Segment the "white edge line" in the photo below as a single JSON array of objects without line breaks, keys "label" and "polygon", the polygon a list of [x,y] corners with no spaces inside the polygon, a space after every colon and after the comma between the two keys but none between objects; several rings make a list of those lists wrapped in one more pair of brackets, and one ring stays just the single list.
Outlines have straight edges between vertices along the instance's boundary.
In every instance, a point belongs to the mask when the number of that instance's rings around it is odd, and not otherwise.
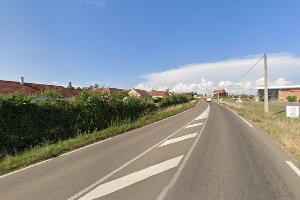
[{"label": "white edge line", "polygon": [[55,158],[51,158],[40,162],[26,167],[15,171],[11,172],[7,174],[5,174],[1,176],[0,175],[0,179],[1,179],[10,175],[20,172],[25,170],[36,166],[50,161],[54,159]]},{"label": "white edge line", "polygon": [[[197,136],[197,137],[192,146],[184,158],[184,159],[181,165],[176,172],[167,186],[166,185],[160,193],[156,200],[163,200],[166,196],[169,190],[173,187],[183,170],[183,169],[185,166],[190,157],[196,146],[201,136],[205,126],[208,118],[209,117],[209,113],[208,111],[208,115],[205,122],[204,121],[204,125],[201,130]],[[206,109],[210,109],[210,105],[208,103],[208,108]]]},{"label": "white edge line", "polygon": [[288,166],[300,177],[300,170],[290,161],[285,161]]},{"label": "white edge line", "polygon": [[104,181],[116,173],[129,165],[143,156],[170,138],[182,130],[187,126],[194,121],[194,119],[192,120],[184,126],[172,134],[167,137],[163,140],[159,142],[145,151],[134,158],[130,160],[115,170],[108,174],[91,185],[87,187],[81,191],[69,198],[67,199],[69,200],[73,200],[77,199],[82,196],[86,193],[90,191],[94,188],[101,184]]},{"label": "white edge line", "polygon": [[229,108],[226,106],[219,104],[220,105],[226,108],[234,113],[239,117],[252,128],[253,128],[253,125],[251,124],[237,113],[233,110],[230,108]]},{"label": "white edge line", "polygon": [[178,113],[177,114],[166,118],[158,121],[153,123],[156,123],[154,124],[159,123],[163,121],[167,120],[176,116],[184,113],[187,112],[196,107],[200,104],[200,99],[198,103],[196,106],[195,106],[185,111]]},{"label": "white edge line", "polygon": [[[56,157],[51,158],[37,163],[33,164],[21,169],[14,171],[11,172],[0,176],[0,179],[17,173],[31,168],[42,164],[58,158],[68,155],[92,146],[99,144],[103,142],[105,142],[113,138],[114,137],[111,137],[104,140],[99,141],[95,143],[93,143],[89,145],[76,149],[69,152],[67,152]],[[169,117],[153,123],[158,123],[160,122],[171,118],[184,113],[191,110],[192,109],[196,107],[200,104],[200,99],[198,103],[196,106],[195,106],[185,111]],[[150,125],[149,123],[148,125]],[[140,128],[142,128],[141,126]]]},{"label": "white edge line", "polygon": [[58,158],[65,156],[70,154],[84,149],[90,147],[107,141],[113,138],[107,138],[109,139],[102,140],[95,143],[90,144],[88,145],[74,150],[60,155],[56,157],[51,158],[37,163],[33,164],[21,169],[11,172],[7,174],[5,174],[1,176],[0,175],[0,179],[16,173],[26,170],[31,168],[42,164]]}]

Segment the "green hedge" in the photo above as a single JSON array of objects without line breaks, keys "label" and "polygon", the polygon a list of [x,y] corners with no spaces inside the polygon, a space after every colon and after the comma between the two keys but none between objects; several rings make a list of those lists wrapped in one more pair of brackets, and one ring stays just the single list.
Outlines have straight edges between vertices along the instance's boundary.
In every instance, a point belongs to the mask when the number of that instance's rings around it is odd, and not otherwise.
[{"label": "green hedge", "polygon": [[19,152],[29,148],[46,142],[51,143],[61,140],[74,137],[80,133],[85,133],[92,132],[96,130],[102,130],[113,124],[137,119],[146,113],[156,112],[157,108],[153,102],[128,96],[125,92],[117,93],[109,97],[101,94],[96,94],[84,90],[80,96],[69,101],[34,103],[30,103],[30,99],[21,95],[11,95],[8,97],[0,99],[0,158],[6,155],[14,155]]},{"label": "green hedge", "polygon": [[165,107],[178,104],[185,103],[193,99],[193,96],[190,94],[178,94],[173,96],[171,95],[167,95],[160,100],[159,105],[159,106],[163,108],[164,107]]},{"label": "green hedge", "polygon": [[14,155],[27,149],[45,143],[54,143],[58,141],[74,137],[79,134],[84,133],[90,133],[97,130],[100,131],[114,124],[114,125],[128,121],[135,120],[146,114],[152,113],[163,107],[187,102],[192,99],[192,94],[181,94],[174,96],[167,96],[161,99],[158,107],[152,101],[128,96],[127,92],[119,92],[109,96],[104,95],[100,93],[93,93],[88,90],[83,90],[80,96],[67,101],[56,101],[31,103],[32,96],[25,96],[18,94],[14,94],[3,97],[0,97],[0,159],[8,155]]}]

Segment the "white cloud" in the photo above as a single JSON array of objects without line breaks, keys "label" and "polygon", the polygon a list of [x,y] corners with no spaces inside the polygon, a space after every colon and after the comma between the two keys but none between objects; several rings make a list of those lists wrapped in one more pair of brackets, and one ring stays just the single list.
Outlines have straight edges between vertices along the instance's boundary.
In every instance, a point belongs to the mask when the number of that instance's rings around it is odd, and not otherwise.
[{"label": "white cloud", "polygon": [[287,80],[284,78],[280,78],[276,80],[274,84],[274,85],[278,86],[282,86],[291,85],[292,83],[292,82]]},{"label": "white cloud", "polygon": [[255,82],[256,87],[259,87],[264,85],[264,77],[257,79]]},{"label": "white cloud", "polygon": [[210,92],[211,90],[215,88],[215,87],[214,83],[203,78],[201,78],[200,82],[196,83],[191,83],[189,84],[180,82],[174,86],[171,90],[178,93],[187,92],[192,92],[197,91],[195,92],[206,94]]},{"label": "white cloud", "polygon": [[152,91],[153,89],[153,88],[148,86],[148,85],[143,84],[145,83],[140,83],[142,84],[138,84],[138,85],[134,87],[137,89],[149,91]]},{"label": "white cloud", "polygon": [[[268,85],[273,86],[280,86],[291,85],[293,84],[292,81],[289,81],[284,78],[279,78],[273,82],[269,80],[268,83]],[[255,82],[256,87],[260,87],[264,86],[264,77],[257,79]]]},{"label": "white cloud", "polygon": [[[241,80],[237,84],[235,81],[240,79],[241,76],[251,67],[255,64],[262,55],[254,55],[252,56],[247,56],[239,58],[235,58],[217,62],[211,63],[190,64],[172,69],[162,72],[148,74],[143,76],[146,80],[141,84],[145,88],[147,87],[155,89],[163,87],[168,88],[176,92],[186,92],[195,91],[199,93],[209,93],[209,91],[218,88],[225,88],[233,93],[249,92],[254,93],[255,91],[255,87],[259,86],[263,84],[263,78],[262,78],[264,71],[263,59]],[[271,82],[268,84],[277,85],[287,85],[298,80],[300,69],[300,57],[295,56],[287,53],[268,54],[268,75]]]}]

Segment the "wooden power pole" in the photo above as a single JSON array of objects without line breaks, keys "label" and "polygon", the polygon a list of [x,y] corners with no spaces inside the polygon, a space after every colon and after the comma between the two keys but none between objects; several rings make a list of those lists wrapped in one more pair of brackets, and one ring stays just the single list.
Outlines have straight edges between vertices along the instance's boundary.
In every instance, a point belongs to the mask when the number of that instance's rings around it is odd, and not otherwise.
[{"label": "wooden power pole", "polygon": [[268,90],[268,76],[267,61],[267,56],[268,55],[264,54],[264,112],[267,113],[269,112],[269,105]]}]

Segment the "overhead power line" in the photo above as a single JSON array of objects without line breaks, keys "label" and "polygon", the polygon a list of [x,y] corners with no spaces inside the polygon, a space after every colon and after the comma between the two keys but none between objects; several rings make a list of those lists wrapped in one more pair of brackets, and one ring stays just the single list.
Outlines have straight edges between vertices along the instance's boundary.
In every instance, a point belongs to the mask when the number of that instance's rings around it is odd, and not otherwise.
[{"label": "overhead power line", "polygon": [[243,74],[240,78],[235,81],[237,83],[243,79],[245,75],[251,71],[264,57],[266,55],[263,55],[252,67]]}]

